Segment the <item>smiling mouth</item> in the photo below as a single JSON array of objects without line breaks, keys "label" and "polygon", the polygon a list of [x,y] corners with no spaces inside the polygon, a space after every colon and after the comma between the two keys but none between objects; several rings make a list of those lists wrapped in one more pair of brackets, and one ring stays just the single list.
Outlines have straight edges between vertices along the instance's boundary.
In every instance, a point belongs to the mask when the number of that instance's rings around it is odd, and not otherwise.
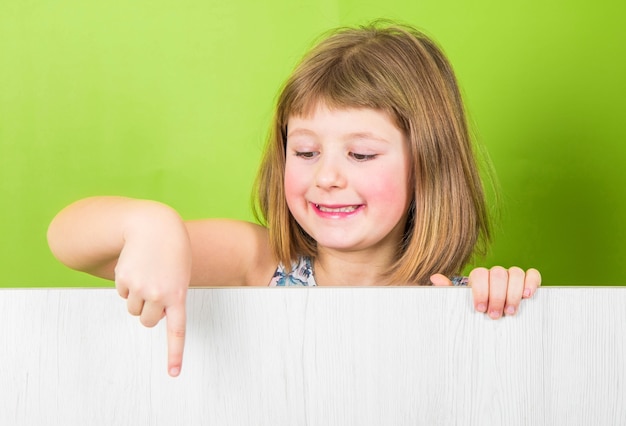
[{"label": "smiling mouth", "polygon": [[356,205],[337,207],[333,207],[325,206],[317,204],[314,204],[317,209],[322,212],[329,213],[348,213],[353,212],[358,209],[361,205]]}]

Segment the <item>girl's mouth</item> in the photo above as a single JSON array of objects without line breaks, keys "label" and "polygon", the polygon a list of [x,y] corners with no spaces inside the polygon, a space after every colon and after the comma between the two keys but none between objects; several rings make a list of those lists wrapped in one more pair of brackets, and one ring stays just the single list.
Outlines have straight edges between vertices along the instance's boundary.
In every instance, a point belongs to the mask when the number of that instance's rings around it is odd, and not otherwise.
[{"label": "girl's mouth", "polygon": [[314,209],[320,217],[333,218],[338,218],[347,217],[351,216],[362,209],[364,206],[363,204],[351,205],[324,205],[312,203]]},{"label": "girl's mouth", "polygon": [[356,205],[337,207],[332,207],[315,204],[315,207],[322,212],[331,213],[347,213],[355,211],[355,210],[360,206]]}]

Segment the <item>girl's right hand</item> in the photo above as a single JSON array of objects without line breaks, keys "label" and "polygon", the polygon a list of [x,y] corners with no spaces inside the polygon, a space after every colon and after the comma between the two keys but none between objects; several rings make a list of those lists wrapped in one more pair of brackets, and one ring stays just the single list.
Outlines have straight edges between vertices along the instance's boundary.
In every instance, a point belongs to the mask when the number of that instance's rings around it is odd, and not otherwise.
[{"label": "girl's right hand", "polygon": [[124,245],[120,253],[115,270],[115,284],[119,295],[127,300],[127,307],[130,314],[138,317],[144,326],[153,327],[165,316],[167,317],[168,371],[171,376],[178,376],[181,370],[186,328],[186,316],[185,301],[191,273],[191,245],[184,223],[174,211],[169,209],[151,209],[144,214],[140,214],[129,220],[124,237]]},{"label": "girl's right hand", "polygon": [[119,294],[127,300],[129,313],[140,317],[142,324],[153,327],[163,316],[167,316],[168,354],[168,371],[173,377],[179,374],[182,362],[186,322],[185,306],[187,289],[190,282],[192,254],[190,240],[186,226],[176,211],[166,205],[153,201],[104,196],[87,198],[71,204],[58,213],[49,226],[47,238],[52,252],[66,266],[104,278],[114,280]]}]

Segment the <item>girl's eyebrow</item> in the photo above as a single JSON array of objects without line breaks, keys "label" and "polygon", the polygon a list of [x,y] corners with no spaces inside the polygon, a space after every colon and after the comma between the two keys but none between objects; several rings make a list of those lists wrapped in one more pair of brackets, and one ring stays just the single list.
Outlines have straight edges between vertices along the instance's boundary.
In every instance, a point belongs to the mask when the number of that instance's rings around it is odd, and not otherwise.
[{"label": "girl's eyebrow", "polygon": [[[364,132],[354,132],[343,135],[343,139],[348,141],[361,140],[370,140],[385,143],[389,143],[389,140],[376,134],[371,132],[366,131]],[[315,132],[308,129],[302,128],[296,128],[288,131],[287,137],[306,136],[316,136]]]},{"label": "girl's eyebrow", "polygon": [[287,138],[291,137],[303,135],[304,136],[315,136],[315,132],[312,131],[307,129],[301,128],[297,128],[293,130],[289,129],[288,128]]},{"label": "girl's eyebrow", "polygon": [[370,132],[353,132],[355,133],[350,133],[345,136],[346,141],[347,140],[360,140],[364,139],[385,143],[389,143],[389,140],[374,133]]}]

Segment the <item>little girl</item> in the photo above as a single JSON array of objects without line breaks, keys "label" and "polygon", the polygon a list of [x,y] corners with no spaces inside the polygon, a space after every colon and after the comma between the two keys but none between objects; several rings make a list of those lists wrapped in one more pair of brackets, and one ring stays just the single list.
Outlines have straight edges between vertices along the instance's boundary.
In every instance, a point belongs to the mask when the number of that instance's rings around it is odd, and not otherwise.
[{"label": "little girl", "polygon": [[86,198],[67,207],[54,218],[48,232],[49,245],[57,258],[70,267],[113,280],[120,295],[127,300],[128,311],[150,327],[167,315],[169,371],[173,377],[180,373],[185,332],[185,300],[188,286],[279,286],[460,285],[471,284],[476,309],[495,318],[515,314],[522,298],[532,296],[542,280],[535,269],[477,268],[466,278],[458,277],[474,252],[489,240],[487,210],[471,144],[462,101],[452,69],[444,55],[430,39],[411,27],[377,23],[363,28],[338,30],[312,49],[288,79],[279,96],[273,125],[256,183],[256,217],[262,225],[238,221],[210,219],[184,222],[173,209],[157,202],[116,197]]}]

